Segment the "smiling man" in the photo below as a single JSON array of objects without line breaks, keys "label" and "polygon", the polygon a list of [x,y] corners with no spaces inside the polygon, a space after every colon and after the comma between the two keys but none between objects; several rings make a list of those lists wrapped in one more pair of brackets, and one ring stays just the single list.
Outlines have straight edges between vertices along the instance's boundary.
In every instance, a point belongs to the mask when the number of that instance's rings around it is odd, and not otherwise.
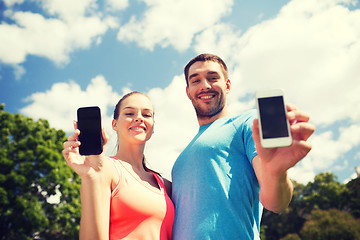
[{"label": "smiling man", "polygon": [[227,95],[230,91],[231,87],[226,65],[220,57],[210,54],[202,54],[189,61],[184,70],[187,85],[186,92],[195,109],[199,125],[199,132],[179,156],[174,165],[172,172],[173,189],[172,198],[176,208],[173,235],[173,239],[177,240],[206,239],[259,239],[260,223],[263,207],[274,212],[282,212],[288,205],[292,196],[293,186],[287,174],[287,170],[296,164],[311,150],[311,146],[307,141],[314,131],[314,126],[308,122],[310,116],[291,105],[287,106],[293,141],[291,147],[283,148],[265,149],[260,146],[258,123],[255,110],[251,110],[235,116],[231,115],[227,106]]},{"label": "smiling man", "polygon": [[225,116],[229,114],[226,104],[226,94],[229,93],[231,84],[230,80],[226,78],[227,74],[225,69],[218,63],[211,61],[199,61],[193,63],[188,70],[191,74],[188,79],[187,82],[186,92],[194,107],[199,121],[199,125],[203,125],[213,121],[213,117],[217,118]]}]

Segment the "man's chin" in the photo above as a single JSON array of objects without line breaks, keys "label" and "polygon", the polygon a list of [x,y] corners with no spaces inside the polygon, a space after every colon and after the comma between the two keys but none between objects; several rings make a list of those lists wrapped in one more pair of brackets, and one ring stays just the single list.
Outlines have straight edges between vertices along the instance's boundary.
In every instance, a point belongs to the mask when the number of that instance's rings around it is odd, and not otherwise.
[{"label": "man's chin", "polygon": [[207,119],[211,118],[215,116],[221,112],[221,109],[216,111],[212,110],[206,110],[208,111],[200,110],[196,109],[196,113],[198,118],[203,119]]}]

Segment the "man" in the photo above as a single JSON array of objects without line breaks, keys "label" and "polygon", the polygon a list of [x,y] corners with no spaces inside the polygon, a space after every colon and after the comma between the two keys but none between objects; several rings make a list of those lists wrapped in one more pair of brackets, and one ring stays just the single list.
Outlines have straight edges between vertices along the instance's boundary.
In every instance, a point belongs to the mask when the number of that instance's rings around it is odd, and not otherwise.
[{"label": "man", "polygon": [[290,122],[293,141],[291,146],[286,148],[264,149],[260,144],[258,124],[256,117],[256,111],[249,111],[237,116],[232,116],[228,110],[227,103],[227,95],[232,87],[228,76],[226,64],[217,56],[209,54],[201,54],[190,61],[184,69],[187,86],[186,92],[195,109],[199,125],[199,132],[180,155],[174,165],[172,172],[173,189],[172,196],[176,209],[173,236],[174,240],[207,239],[259,239],[260,223],[263,207],[278,214],[288,206],[292,196],[293,186],[287,174],[287,170],[293,166],[311,151],[311,146],[307,141],[315,129],[313,125],[309,123],[309,116],[291,105],[287,105],[288,112],[287,117]]}]

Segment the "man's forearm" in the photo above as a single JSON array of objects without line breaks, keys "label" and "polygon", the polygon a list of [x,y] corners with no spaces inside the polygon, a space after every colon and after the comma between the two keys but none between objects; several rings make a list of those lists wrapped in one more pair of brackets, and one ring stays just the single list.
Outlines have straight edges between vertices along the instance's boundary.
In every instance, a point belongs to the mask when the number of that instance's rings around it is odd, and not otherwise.
[{"label": "man's forearm", "polygon": [[260,183],[260,200],[263,205],[266,209],[271,211],[277,213],[283,212],[288,206],[291,200],[293,192],[293,185],[291,181],[288,177],[287,172],[284,173],[279,176],[273,175],[274,174],[264,172],[262,175],[262,179]]}]

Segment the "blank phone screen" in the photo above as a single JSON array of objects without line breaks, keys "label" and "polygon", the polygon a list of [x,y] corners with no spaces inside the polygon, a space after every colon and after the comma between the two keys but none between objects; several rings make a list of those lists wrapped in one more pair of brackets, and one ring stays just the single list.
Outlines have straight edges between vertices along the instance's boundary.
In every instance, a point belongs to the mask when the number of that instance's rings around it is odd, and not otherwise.
[{"label": "blank phone screen", "polygon": [[287,126],[286,112],[285,111],[283,97],[281,96],[276,96],[274,97],[259,98],[258,101],[260,116],[262,133],[264,139],[284,137],[289,137]]},{"label": "blank phone screen", "polygon": [[79,139],[81,143],[79,150],[81,155],[96,155],[101,153],[103,149],[102,150],[102,145],[101,122],[101,118],[100,109],[96,107],[87,107],[78,109],[78,127],[80,131]]}]

